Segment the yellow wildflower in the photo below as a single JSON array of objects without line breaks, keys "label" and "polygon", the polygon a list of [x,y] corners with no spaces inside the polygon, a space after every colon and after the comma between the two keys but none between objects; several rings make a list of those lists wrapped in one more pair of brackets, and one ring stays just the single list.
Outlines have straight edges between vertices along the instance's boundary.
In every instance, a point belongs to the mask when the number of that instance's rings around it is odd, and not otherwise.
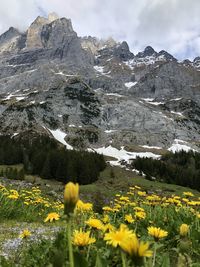
[{"label": "yellow wildflower", "polygon": [[136,235],[133,235],[133,236],[127,239],[125,239],[122,243],[121,241],[120,247],[132,257],[134,258],[134,257],[138,258],[143,257],[151,257],[153,253],[150,249],[149,251],[149,244],[142,241],[140,243]]},{"label": "yellow wildflower", "polygon": [[134,213],[136,214],[135,215],[136,219],[141,219],[141,220],[146,218],[146,213],[142,211],[138,211]]},{"label": "yellow wildflower", "polygon": [[134,207],[135,212],[136,211],[145,212],[145,210],[143,208],[139,207]]},{"label": "yellow wildflower", "polygon": [[7,196],[9,197],[7,198],[12,199],[18,199],[19,197],[19,195],[12,194]]},{"label": "yellow wildflower", "polygon": [[75,184],[71,182],[70,182],[66,184],[64,192],[64,213],[68,215],[73,212],[79,199],[79,185],[77,183]]},{"label": "yellow wildflower", "polygon": [[144,191],[139,191],[136,193],[140,196],[146,196],[146,192]]},{"label": "yellow wildflower", "polygon": [[99,230],[103,230],[104,229],[104,225],[103,224],[99,219],[91,218],[89,220],[85,222],[85,223],[91,227],[92,228],[98,229]]},{"label": "yellow wildflower", "polygon": [[166,237],[168,234],[168,232],[161,229],[161,228],[151,226],[149,227],[148,228],[148,234],[154,237],[155,241],[157,241],[162,238]]},{"label": "yellow wildflower", "polygon": [[102,209],[105,211],[109,211],[112,212],[114,210],[112,208],[108,206],[104,206]]},{"label": "yellow wildflower", "polygon": [[96,239],[91,237],[90,236],[90,231],[84,232],[83,232],[81,228],[79,231],[75,230],[73,234],[73,238],[72,241],[74,245],[81,247],[89,245],[96,242]]},{"label": "yellow wildflower", "polygon": [[92,211],[93,205],[92,203],[84,203],[83,201],[79,200],[78,201],[76,206],[76,210],[79,211],[83,212],[86,211]]},{"label": "yellow wildflower", "polygon": [[104,216],[102,220],[104,223],[108,223],[110,220],[109,216],[107,214],[105,215]]},{"label": "yellow wildflower", "polygon": [[186,236],[189,230],[189,225],[185,224],[182,224],[179,229],[179,232],[181,236]]},{"label": "yellow wildflower", "polygon": [[49,222],[47,221],[51,222],[55,220],[55,221],[60,219],[60,215],[58,213],[54,212],[53,213],[49,213],[45,220],[43,221],[45,222]]},{"label": "yellow wildflower", "polygon": [[125,214],[125,221],[129,223],[133,223],[135,221],[132,216],[131,214],[127,214],[126,216]]},{"label": "yellow wildflower", "polygon": [[27,229],[23,230],[23,232],[18,236],[23,239],[28,237],[31,236],[31,232]]},{"label": "yellow wildflower", "polygon": [[112,245],[114,247],[120,246],[127,238],[130,238],[135,235],[132,230],[129,230],[127,226],[123,224],[121,224],[119,229],[117,230],[115,230],[105,234],[104,240],[105,240],[107,244]]},{"label": "yellow wildflower", "polygon": [[187,197],[193,197],[195,195],[191,192],[183,192],[183,195]]},{"label": "yellow wildflower", "polygon": [[135,189],[141,190],[140,189],[142,188],[140,187],[136,185],[135,184]]},{"label": "yellow wildflower", "polygon": [[120,199],[122,202],[122,203],[125,202],[129,202],[129,200],[130,202],[129,197],[125,196],[121,196]]},{"label": "yellow wildflower", "polygon": [[109,231],[114,231],[115,229],[115,227],[109,223],[108,223],[104,225],[104,229],[103,230],[104,232]]}]

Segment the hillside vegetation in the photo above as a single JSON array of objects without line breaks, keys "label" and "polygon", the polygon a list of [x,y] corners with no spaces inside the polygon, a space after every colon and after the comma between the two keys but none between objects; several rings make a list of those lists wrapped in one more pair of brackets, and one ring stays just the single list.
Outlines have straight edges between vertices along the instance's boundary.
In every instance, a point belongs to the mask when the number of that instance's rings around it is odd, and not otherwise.
[{"label": "hillside vegetation", "polygon": [[149,158],[138,158],[132,162],[132,167],[142,172],[144,172],[148,179],[155,179],[158,181],[185,186],[198,190],[200,190],[200,153],[190,151],[188,152],[183,151],[174,153],[168,153],[162,156],[160,160],[156,160]]},{"label": "hillside vegetation", "polygon": [[62,147],[54,140],[44,135],[31,138],[19,138],[15,139],[8,136],[0,136],[0,165],[24,164],[24,170],[20,169],[13,172],[13,169],[7,170],[1,168],[1,175],[10,178],[23,178],[25,172],[27,174],[37,175],[46,179],[55,179],[65,183],[69,181],[73,181],[82,184],[88,184],[97,180],[101,171],[106,167],[103,156],[98,154],[84,151],[70,150],[66,150],[66,148]]},{"label": "hillside vegetation", "polygon": [[[24,267],[63,266],[111,267],[118,266],[129,267],[133,266],[174,267],[183,267],[199,266],[200,258],[200,199],[190,191],[183,192],[181,196],[175,195],[155,194],[154,192],[148,193],[138,186],[132,186],[125,192],[116,194],[113,200],[102,208],[102,213],[94,212],[93,203],[84,202],[78,199],[78,188],[70,192],[65,192],[64,202],[47,198],[39,188],[35,187],[19,190],[1,185],[0,192],[1,204],[0,208],[2,235],[0,234],[1,245],[0,250],[0,266],[5,267],[24,266]],[[65,209],[75,201],[75,210],[69,216]],[[72,256],[74,260],[74,265],[71,264]]]}]

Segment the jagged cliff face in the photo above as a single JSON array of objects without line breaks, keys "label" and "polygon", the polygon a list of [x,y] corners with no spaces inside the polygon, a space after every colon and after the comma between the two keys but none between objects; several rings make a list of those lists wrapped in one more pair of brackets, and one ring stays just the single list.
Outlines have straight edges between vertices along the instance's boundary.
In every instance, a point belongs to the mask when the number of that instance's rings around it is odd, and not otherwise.
[{"label": "jagged cliff face", "polygon": [[153,48],[149,47],[136,55],[132,54],[126,42],[118,43],[111,39],[102,40],[92,37],[79,38],[73,29],[71,21],[65,18],[60,18],[55,14],[51,14],[46,18],[38,17],[23,34],[13,27],[0,36],[0,133],[22,133],[27,130],[33,130],[37,132],[47,132],[46,128],[54,130],[60,129],[67,134],[66,141],[74,146],[100,146],[112,143],[114,145],[150,145],[168,147],[175,138],[191,142],[197,149],[200,139],[200,59],[196,58],[194,62],[186,61],[180,63],[171,55],[165,51],[156,52]]}]

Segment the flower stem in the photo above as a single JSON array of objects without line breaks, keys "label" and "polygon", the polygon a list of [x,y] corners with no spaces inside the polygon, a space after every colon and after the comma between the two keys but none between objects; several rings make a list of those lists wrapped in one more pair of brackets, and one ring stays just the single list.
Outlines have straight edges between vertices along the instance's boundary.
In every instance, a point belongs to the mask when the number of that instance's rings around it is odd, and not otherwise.
[{"label": "flower stem", "polygon": [[90,244],[87,251],[87,257],[86,258],[88,262],[89,259],[90,247],[91,247]]},{"label": "flower stem", "polygon": [[69,257],[69,261],[70,265],[68,266],[73,267],[74,267],[74,262],[73,251],[71,239],[71,216],[68,221],[68,241]]},{"label": "flower stem", "polygon": [[156,254],[157,247],[157,243],[155,242],[154,250],[153,257],[152,267],[154,267],[155,266]]},{"label": "flower stem", "polygon": [[122,250],[121,252],[122,266],[123,267],[127,267],[126,256],[124,252]]}]

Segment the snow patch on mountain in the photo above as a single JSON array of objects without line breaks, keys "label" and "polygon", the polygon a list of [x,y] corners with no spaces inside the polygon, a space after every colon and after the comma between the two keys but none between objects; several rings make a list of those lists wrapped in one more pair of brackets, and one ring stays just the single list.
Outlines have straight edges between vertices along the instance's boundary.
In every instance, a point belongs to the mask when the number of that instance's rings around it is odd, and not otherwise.
[{"label": "snow patch on mountain", "polygon": [[51,134],[52,134],[55,139],[61,143],[66,146],[67,149],[72,150],[73,150],[73,147],[66,142],[65,139],[65,138],[67,134],[60,130],[61,129],[53,130],[48,129]]},{"label": "snow patch on mountain", "polygon": [[135,157],[148,158],[152,158],[156,159],[160,158],[160,155],[157,155],[151,152],[130,152],[125,150],[124,147],[121,147],[121,149],[118,149],[110,145],[106,147],[105,146],[100,148],[94,149],[97,153],[102,154],[105,156],[107,156],[112,157],[117,159],[117,161],[110,161],[111,164],[116,166],[120,166],[120,161],[126,161],[128,164],[130,160],[135,159],[137,158]]},{"label": "snow patch on mountain", "polygon": [[136,85],[138,83],[136,82],[129,82],[125,83],[125,86],[128,88],[130,88]]},{"label": "snow patch on mountain", "polygon": [[192,149],[187,142],[182,140],[176,139],[175,138],[174,142],[170,148],[168,148],[168,151],[170,151],[174,153],[177,152],[179,152],[183,150],[183,151],[188,152],[192,150],[193,151],[197,151],[193,149]]},{"label": "snow patch on mountain", "polygon": [[104,67],[102,66],[96,66],[98,65],[94,66],[94,68],[96,71],[101,73],[104,74]]},{"label": "snow patch on mountain", "polygon": [[149,149],[162,149],[162,147],[155,146],[141,145],[141,147]]},{"label": "snow patch on mountain", "polygon": [[180,112],[170,111],[171,113],[179,116],[184,117],[184,115]]},{"label": "snow patch on mountain", "polygon": [[122,97],[124,96],[116,93],[108,93],[105,95],[110,96]]}]

